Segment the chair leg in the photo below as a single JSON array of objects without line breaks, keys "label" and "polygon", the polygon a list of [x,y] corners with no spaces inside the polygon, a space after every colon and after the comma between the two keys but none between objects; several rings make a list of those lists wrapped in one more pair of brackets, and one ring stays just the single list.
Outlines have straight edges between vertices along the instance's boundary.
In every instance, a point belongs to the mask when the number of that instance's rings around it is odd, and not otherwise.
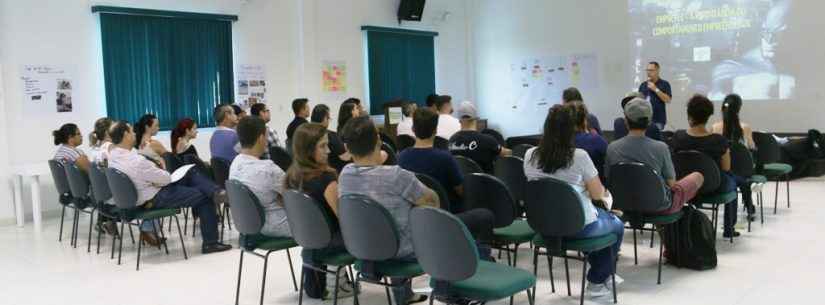
[{"label": "chair leg", "polygon": [[338,301],[338,294],[340,285],[338,285],[338,281],[340,273],[342,266],[338,266],[337,268],[336,266],[335,278],[334,282],[335,286],[333,294],[333,305],[337,305]]},{"label": "chair leg", "polygon": [[381,281],[387,285],[384,285],[385,290],[385,294],[387,298],[388,305],[392,305],[392,300],[390,292],[389,287],[392,283],[390,279],[384,278]]},{"label": "chair leg", "polygon": [[156,221],[152,220],[153,231],[155,235],[159,237],[161,242],[158,246],[158,249],[161,250],[163,249],[161,247],[165,248],[165,251],[168,256],[169,253],[168,248],[163,231],[162,225],[161,221],[161,226],[159,230],[156,225]]},{"label": "chair leg", "polygon": [[528,297],[528,301],[529,305],[535,305],[535,301],[534,294],[532,294],[530,289],[528,289],[526,290]]},{"label": "chair leg", "polygon": [[89,253],[91,248],[92,229],[93,227],[94,215],[95,209],[92,209],[90,215],[89,226],[87,242],[87,253]]},{"label": "chair leg", "polygon": [[[133,245],[135,244],[135,240],[133,230],[131,225],[128,225],[128,228],[130,233],[130,237]],[[122,227],[120,228],[122,229]],[[122,230],[120,231],[122,232]]]},{"label": "chair leg", "polygon": [[581,285],[580,305],[583,305],[583,303],[585,291],[587,268],[587,256],[585,253],[583,261],[583,269]]},{"label": "chair leg", "polygon": [[565,272],[567,284],[568,296],[572,296],[570,285],[569,271],[568,260],[565,256],[564,260],[565,268]]},{"label": "chair leg", "polygon": [[74,210],[72,226],[71,239],[71,244],[73,248],[77,248],[77,231],[79,219],[79,213],[77,209],[75,208]]},{"label": "chair leg", "polygon": [[634,255],[634,265],[638,265],[637,245],[637,231],[635,228],[631,231],[633,231],[633,237]]},{"label": "chair leg", "polygon": [[[242,275],[243,261],[244,251],[242,248],[240,251],[240,256],[238,268],[238,274],[236,292],[235,301],[235,305],[239,305],[239,298],[240,288]],[[300,296],[299,298],[299,305],[300,303]],[[303,278],[303,272],[302,274],[302,280]]]},{"label": "chair leg", "polygon": [[[97,233],[97,243],[96,254],[100,254],[101,235],[102,232],[101,231],[103,230],[99,230]],[[98,217],[100,217],[100,214],[98,214]],[[114,238],[114,233],[113,235],[113,240]]]},{"label": "chair leg", "polygon": [[297,287],[294,271],[292,261],[289,249],[286,249],[287,259],[288,257],[289,266],[293,284],[295,290],[298,291],[298,285]]},{"label": "chair leg", "polygon": [[[181,241],[181,245],[185,260],[189,259],[188,258],[188,256],[185,243],[183,239],[183,234],[180,227],[179,220],[176,215],[174,217],[179,235],[180,241]],[[170,226],[171,228],[171,223]]]},{"label": "chair leg", "polygon": [[[353,283],[354,283],[353,289],[354,295],[353,293],[354,299],[354,305],[358,305],[360,304],[358,296],[359,294],[359,289],[360,281],[358,275],[353,273],[352,275],[354,279]],[[432,296],[430,299],[430,304],[432,304]],[[349,271],[352,273],[352,270]]]},{"label": "chair leg", "polygon": [[59,242],[62,242],[63,224],[64,226],[65,212],[66,207],[65,204],[62,208],[60,225],[59,234]]},{"label": "chair leg", "polygon": [[[121,236],[119,244],[118,259],[118,265],[122,264],[121,263],[122,251],[123,242],[123,239]],[[121,219],[121,232],[123,232],[123,229],[125,220],[123,219]],[[130,227],[131,229],[131,226]],[[113,244],[114,246],[114,243]]]},{"label": "chair leg", "polygon": [[[657,284],[660,285],[661,283],[662,266],[663,246],[664,243],[662,241],[660,244],[659,254],[658,265],[658,275]],[[614,280],[614,284],[615,286],[615,282]],[[615,270],[614,273],[615,275]]]},{"label": "chair leg", "polygon": [[120,230],[118,236],[113,237],[112,239],[111,252],[110,259],[114,259],[115,245],[116,240],[120,239],[122,244],[123,235],[122,235],[124,231],[123,230],[123,223],[121,220],[121,225]]},{"label": "chair leg", "polygon": [[761,224],[764,225],[764,213],[763,194],[761,188],[757,194],[758,201],[760,208],[760,214]]},{"label": "chair leg", "polygon": [[[299,291],[299,300],[298,305],[302,305],[303,293],[303,286],[305,279],[306,274],[305,276],[304,268],[301,268],[301,276],[300,274],[301,280],[300,287],[298,293]],[[240,274],[239,276],[239,283],[238,290],[240,286]],[[238,305],[237,302],[237,296],[236,299],[236,305]]]},{"label": "chair leg", "polygon": [[548,267],[550,275],[551,285],[551,292],[554,293],[555,293],[555,289],[553,267],[553,262],[554,260],[552,256],[548,253],[547,257],[548,263]]},{"label": "chair leg", "polygon": [[264,258],[264,262],[262,279],[261,290],[260,301],[260,305],[263,305],[263,302],[266,284],[266,277],[268,262],[269,255],[273,252],[272,251],[268,251],[265,256]]},{"label": "chair leg", "polygon": [[[538,278],[537,272],[538,268],[537,269],[538,257],[538,249],[534,248],[533,253],[533,271],[534,277]],[[533,294],[535,294],[537,284],[532,287]]]},{"label": "chair leg", "polygon": [[[136,261],[136,271],[139,271],[140,260],[141,254],[142,245],[145,243],[142,240],[138,242],[137,263]],[[147,220],[140,220],[139,222],[139,226],[137,227],[141,227],[141,224]],[[153,230],[154,228],[154,222],[153,224]]]},{"label": "chair leg", "polygon": [[651,223],[653,231],[652,229],[650,236],[651,234],[650,243],[650,248],[652,249],[654,245],[654,240],[656,233],[655,235],[656,229],[655,224],[652,224]]},{"label": "chair leg", "polygon": [[775,197],[774,212],[775,216],[777,213],[778,201],[779,183],[780,183],[778,179],[777,179],[775,183]]},{"label": "chair leg", "polygon": [[785,179],[786,177],[785,183],[786,181],[786,193],[787,207],[789,208],[791,207],[790,200],[790,179],[789,174],[786,174]]},{"label": "chair leg", "polygon": [[[616,305],[617,301],[616,278],[615,277],[617,269],[618,259],[618,253],[614,253],[616,254],[611,255],[614,262],[614,270],[612,274],[611,273],[612,283],[612,289],[614,302],[612,302]],[[655,231],[650,233],[655,235]],[[660,250],[661,248],[661,244],[664,244],[660,242]]]}]

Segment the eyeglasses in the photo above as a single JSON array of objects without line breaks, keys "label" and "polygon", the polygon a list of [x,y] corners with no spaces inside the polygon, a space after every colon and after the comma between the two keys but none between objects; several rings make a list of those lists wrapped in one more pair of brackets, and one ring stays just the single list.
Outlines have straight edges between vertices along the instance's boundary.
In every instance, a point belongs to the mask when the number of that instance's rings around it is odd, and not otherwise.
[{"label": "eyeglasses", "polygon": [[647,72],[653,72],[657,71],[657,69],[646,69]]}]

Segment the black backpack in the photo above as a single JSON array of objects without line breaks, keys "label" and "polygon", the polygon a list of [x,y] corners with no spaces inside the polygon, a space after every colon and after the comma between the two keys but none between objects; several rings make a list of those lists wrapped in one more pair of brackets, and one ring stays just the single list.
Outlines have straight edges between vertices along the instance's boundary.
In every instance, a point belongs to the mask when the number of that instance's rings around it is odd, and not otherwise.
[{"label": "black backpack", "polygon": [[706,270],[715,268],[717,264],[717,258],[715,246],[715,234],[712,223],[706,215],[691,206],[685,206],[682,210],[683,214],[682,218],[677,222],[664,227],[664,239],[666,250],[666,257],[668,263],[680,268],[684,267],[695,270]]}]

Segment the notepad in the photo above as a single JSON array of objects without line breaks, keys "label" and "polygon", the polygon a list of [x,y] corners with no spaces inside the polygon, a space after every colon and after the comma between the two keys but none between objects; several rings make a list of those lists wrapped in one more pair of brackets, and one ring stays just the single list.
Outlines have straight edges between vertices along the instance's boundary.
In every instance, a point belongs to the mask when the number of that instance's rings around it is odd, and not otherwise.
[{"label": "notepad", "polygon": [[195,166],[195,164],[188,164],[190,165],[185,165],[180,167],[171,174],[171,183],[174,183],[180,180],[184,177],[185,177],[189,170]]}]

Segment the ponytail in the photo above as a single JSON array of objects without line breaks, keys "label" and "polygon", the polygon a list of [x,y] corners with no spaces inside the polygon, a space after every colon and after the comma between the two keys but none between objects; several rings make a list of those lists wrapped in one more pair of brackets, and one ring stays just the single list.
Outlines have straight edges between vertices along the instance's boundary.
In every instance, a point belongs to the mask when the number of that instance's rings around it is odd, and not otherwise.
[{"label": "ponytail", "polygon": [[67,144],[69,139],[73,136],[78,132],[78,126],[72,123],[68,123],[61,126],[58,130],[53,130],[52,134],[54,138],[54,145]]},{"label": "ponytail", "polygon": [[175,154],[179,153],[177,150],[177,146],[180,140],[180,138],[187,134],[185,133],[194,126],[194,121],[190,118],[185,118],[180,120],[176,126],[171,132],[171,139],[170,139],[172,151]]},{"label": "ponytail", "polygon": [[731,94],[725,97],[722,107],[723,125],[723,136],[731,141],[738,142],[743,138],[743,133],[739,116],[742,105],[742,100],[740,96],[736,94]]}]

